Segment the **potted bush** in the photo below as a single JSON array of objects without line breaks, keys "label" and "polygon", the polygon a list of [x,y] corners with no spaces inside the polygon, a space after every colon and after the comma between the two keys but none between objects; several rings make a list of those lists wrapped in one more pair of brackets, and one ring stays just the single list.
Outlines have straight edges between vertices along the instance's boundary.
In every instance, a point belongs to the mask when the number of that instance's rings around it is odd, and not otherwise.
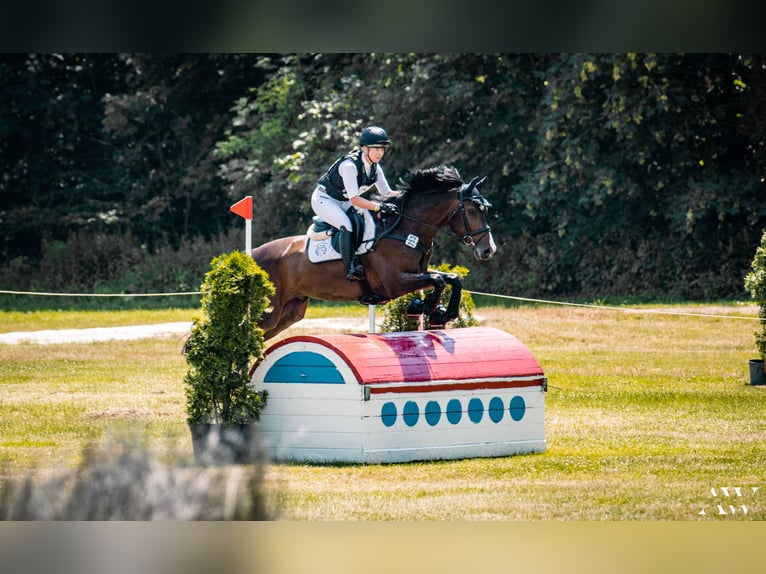
[{"label": "potted bush", "polygon": [[[415,299],[423,299],[423,292],[413,292],[395,299],[386,304],[384,308],[384,320],[380,329],[385,332],[397,332],[418,330],[420,318],[423,320],[423,329],[431,329],[427,316],[416,316],[408,315],[407,311]],[[479,325],[472,314],[474,303],[470,293],[462,291],[459,309],[459,316],[448,325],[453,328],[461,328]],[[452,267],[448,264],[444,263],[435,268],[438,272],[455,273],[463,280],[469,271],[466,267],[460,266]],[[447,285],[440,298],[440,304],[446,305],[449,300],[452,290],[451,286]]]},{"label": "potted bush", "polygon": [[214,258],[201,286],[202,297],[201,302],[203,318],[194,317],[190,335],[184,349],[189,369],[184,379],[187,419],[191,431],[196,460],[203,464],[252,462],[254,439],[253,427],[266,403],[266,395],[255,391],[249,380],[250,363],[262,356],[264,346],[263,333],[257,324],[275,289],[265,273],[248,254],[237,251]]},{"label": "potted bush", "polygon": [[749,361],[750,379],[752,385],[766,385],[766,374],[764,370],[764,357],[766,353],[766,230],[761,239],[760,245],[756,250],[754,258],[751,264],[751,270],[745,278],[745,287],[759,307],[760,328],[754,333],[756,347],[760,357]]}]

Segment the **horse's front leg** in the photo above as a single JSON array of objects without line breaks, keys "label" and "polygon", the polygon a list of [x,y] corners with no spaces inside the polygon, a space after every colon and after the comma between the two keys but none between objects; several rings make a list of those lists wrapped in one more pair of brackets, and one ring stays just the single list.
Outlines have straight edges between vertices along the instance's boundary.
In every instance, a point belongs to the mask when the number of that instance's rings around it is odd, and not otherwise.
[{"label": "horse's front leg", "polygon": [[428,274],[432,282],[433,288],[424,299],[423,314],[429,315],[429,324],[433,315],[438,327],[444,324],[439,322],[441,313],[441,306],[439,305],[442,294],[446,286],[445,278],[443,274],[438,272],[433,272]]},{"label": "horse's front leg", "polygon": [[429,314],[429,326],[443,327],[446,323],[455,319],[459,316],[459,308],[462,290],[462,281],[457,274],[449,273],[441,273],[441,276],[445,283],[451,286],[450,298],[447,307],[438,304],[441,296],[441,291],[431,307],[427,305],[428,311],[423,310]]},{"label": "horse's front leg", "polygon": [[[413,281],[409,286],[407,293],[420,289],[431,289],[423,300],[417,299],[413,300],[407,311],[407,315],[418,315],[423,314],[427,315],[430,327],[442,327],[449,321],[458,317],[462,286],[462,282],[457,274],[432,271],[409,278]],[[448,283],[452,288],[450,299],[446,308],[440,304],[441,297]]]},{"label": "horse's front leg", "polygon": [[392,294],[390,298],[395,298],[407,293],[412,293],[419,290],[430,289],[429,293],[423,299],[417,298],[412,300],[406,313],[410,316],[418,316],[424,314],[430,315],[437,306],[439,302],[446,285],[443,274],[436,272],[426,272],[428,273],[406,274],[401,275],[397,286],[398,294]]},{"label": "horse's front leg", "polygon": [[450,298],[445,312],[443,317],[433,316],[440,311],[440,307],[433,311],[429,317],[429,324],[439,324],[443,325],[459,317],[459,309],[462,293],[462,279],[456,274],[446,272],[443,276],[446,283],[451,286]]}]

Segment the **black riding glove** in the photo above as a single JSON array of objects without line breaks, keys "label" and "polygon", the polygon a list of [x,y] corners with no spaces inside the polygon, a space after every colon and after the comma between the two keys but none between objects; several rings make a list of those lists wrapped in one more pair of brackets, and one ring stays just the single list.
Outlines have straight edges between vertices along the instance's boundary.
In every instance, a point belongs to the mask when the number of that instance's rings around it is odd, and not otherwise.
[{"label": "black riding glove", "polygon": [[396,205],[389,203],[381,203],[379,209],[379,214],[392,214],[397,213],[398,210]]}]

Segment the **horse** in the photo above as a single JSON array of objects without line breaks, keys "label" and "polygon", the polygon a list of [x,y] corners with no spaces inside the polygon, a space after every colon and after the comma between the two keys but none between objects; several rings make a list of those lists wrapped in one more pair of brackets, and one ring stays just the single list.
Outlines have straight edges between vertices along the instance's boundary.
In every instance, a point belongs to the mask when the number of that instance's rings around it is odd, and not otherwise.
[{"label": "horse", "polygon": [[[408,314],[412,315],[427,314],[431,327],[441,326],[458,317],[462,282],[457,274],[428,270],[435,234],[445,225],[472,249],[474,257],[481,261],[490,260],[497,250],[487,221],[488,209],[491,205],[481,194],[480,189],[486,179],[476,177],[466,184],[454,167],[440,166],[410,173],[399,181],[400,196],[384,200],[395,205],[395,213],[376,218],[374,238],[367,251],[359,256],[365,276],[360,282],[346,280],[343,264],[339,259],[321,263],[310,263],[307,253],[310,240],[307,235],[283,237],[258,246],[251,251],[252,258],[267,274],[276,289],[269,306],[258,321],[265,340],[271,338],[303,318],[310,299],[343,302],[357,301],[364,304],[381,304],[415,291],[432,289],[423,299],[414,299]],[[446,309],[438,303],[447,284],[452,286],[451,296]]]}]

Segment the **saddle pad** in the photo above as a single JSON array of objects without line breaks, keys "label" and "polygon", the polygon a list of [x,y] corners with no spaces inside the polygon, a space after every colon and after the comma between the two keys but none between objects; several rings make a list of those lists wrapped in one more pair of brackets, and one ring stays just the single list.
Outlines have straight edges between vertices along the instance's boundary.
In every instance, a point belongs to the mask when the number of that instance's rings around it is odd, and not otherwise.
[{"label": "saddle pad", "polygon": [[[340,254],[332,245],[331,238],[316,240],[307,237],[306,251],[309,261],[313,263],[318,263],[337,260],[341,258]],[[360,255],[368,252],[372,244],[375,234],[375,224],[371,212],[364,209],[364,228],[363,241],[357,249],[356,253]]]}]

